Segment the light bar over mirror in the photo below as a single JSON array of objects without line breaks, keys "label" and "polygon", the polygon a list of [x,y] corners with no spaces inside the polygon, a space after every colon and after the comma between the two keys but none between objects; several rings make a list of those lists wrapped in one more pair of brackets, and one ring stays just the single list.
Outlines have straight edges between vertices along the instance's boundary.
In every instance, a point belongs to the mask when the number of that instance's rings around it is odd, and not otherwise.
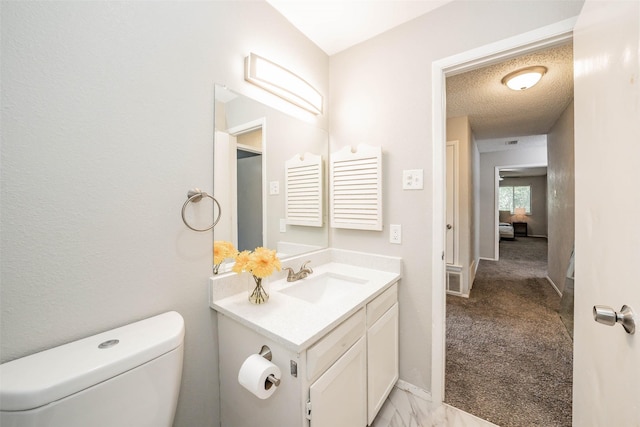
[{"label": "light bar over mirror", "polygon": [[318,91],[303,79],[285,68],[275,63],[252,53],[245,59],[245,80],[262,88],[282,98],[295,105],[315,114],[322,114],[323,110],[323,97]]}]

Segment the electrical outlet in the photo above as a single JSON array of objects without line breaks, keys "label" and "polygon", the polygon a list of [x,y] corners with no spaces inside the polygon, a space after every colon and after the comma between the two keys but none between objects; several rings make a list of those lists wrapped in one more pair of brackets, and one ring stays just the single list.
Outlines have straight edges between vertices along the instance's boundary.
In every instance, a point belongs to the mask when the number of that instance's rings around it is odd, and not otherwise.
[{"label": "electrical outlet", "polygon": [[269,194],[272,195],[278,195],[279,193],[279,181],[271,181],[269,184]]},{"label": "electrical outlet", "polygon": [[401,244],[402,239],[402,235],[401,226],[402,225],[392,224],[390,226],[390,243],[397,244]]}]

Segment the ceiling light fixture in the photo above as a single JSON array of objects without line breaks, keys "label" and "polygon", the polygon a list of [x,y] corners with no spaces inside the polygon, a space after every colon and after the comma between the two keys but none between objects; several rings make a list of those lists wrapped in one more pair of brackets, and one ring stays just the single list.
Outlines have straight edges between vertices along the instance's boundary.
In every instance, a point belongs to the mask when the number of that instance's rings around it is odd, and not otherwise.
[{"label": "ceiling light fixture", "polygon": [[513,90],[525,90],[530,88],[539,82],[543,75],[547,72],[547,68],[543,66],[532,66],[517,70],[508,74],[502,79],[502,83],[506,85]]},{"label": "ceiling light fixture", "polygon": [[319,92],[303,79],[285,68],[273,62],[259,56],[251,52],[245,60],[245,80],[258,86],[302,108],[315,114],[322,114],[323,108],[323,97]]}]

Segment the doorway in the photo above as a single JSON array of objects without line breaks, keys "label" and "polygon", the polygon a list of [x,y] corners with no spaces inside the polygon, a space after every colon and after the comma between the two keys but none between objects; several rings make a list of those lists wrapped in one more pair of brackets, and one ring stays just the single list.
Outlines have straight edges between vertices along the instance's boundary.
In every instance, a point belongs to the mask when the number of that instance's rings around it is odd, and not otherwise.
[{"label": "doorway", "polygon": [[240,148],[240,144],[238,144],[237,155],[237,187],[241,192],[243,196],[237,198],[237,230],[238,240],[236,248],[240,251],[248,250],[251,251],[255,248],[263,246],[262,201],[262,189],[263,185],[262,178],[262,153]]},{"label": "doorway", "polygon": [[444,254],[446,225],[445,218],[445,142],[446,114],[444,106],[446,105],[445,78],[451,75],[498,62],[544,48],[571,41],[571,33],[576,19],[571,19],[527,33],[451,57],[433,63],[433,140],[441,143],[433,143],[434,171],[433,177],[434,207],[433,229],[443,231],[434,234],[433,245],[434,256],[438,256],[438,260],[434,261],[433,282],[442,286],[432,286],[432,311],[434,320],[432,341],[434,345],[432,349],[432,400],[436,403],[442,403],[444,399],[445,335],[445,306],[446,302],[445,279],[445,263],[440,260],[440,254]]},{"label": "doorway", "polygon": [[215,137],[214,170],[214,191],[218,198],[227,208],[226,213],[216,227],[216,240],[227,240],[240,250],[252,250],[263,245],[267,238],[265,203],[266,189],[266,120],[262,118],[221,131],[216,130]]}]

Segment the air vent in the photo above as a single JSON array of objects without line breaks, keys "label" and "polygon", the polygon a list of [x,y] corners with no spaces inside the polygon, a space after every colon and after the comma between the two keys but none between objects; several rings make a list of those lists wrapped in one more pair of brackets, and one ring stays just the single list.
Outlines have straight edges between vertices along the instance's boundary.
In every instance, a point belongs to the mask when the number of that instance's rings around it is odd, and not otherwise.
[{"label": "air vent", "polygon": [[511,141],[507,141],[506,140],[505,145],[516,145],[518,144],[518,140],[509,140]]}]

